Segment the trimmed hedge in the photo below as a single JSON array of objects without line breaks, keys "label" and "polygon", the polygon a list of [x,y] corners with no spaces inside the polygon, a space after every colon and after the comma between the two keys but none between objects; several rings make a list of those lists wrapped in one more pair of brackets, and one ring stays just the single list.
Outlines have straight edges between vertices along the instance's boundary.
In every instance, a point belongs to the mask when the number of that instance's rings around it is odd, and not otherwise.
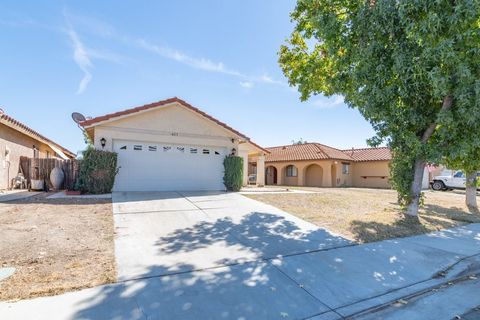
[{"label": "trimmed hedge", "polygon": [[118,172],[117,163],[117,153],[98,150],[89,147],[87,150],[83,152],[83,158],[80,164],[79,174],[77,182],[76,189],[82,191],[82,193],[97,194],[101,194],[110,193],[113,187],[115,177]]},{"label": "trimmed hedge", "polygon": [[224,160],[224,179],[223,179],[226,189],[230,191],[238,191],[241,189],[243,182],[243,158],[236,156],[227,156]]}]

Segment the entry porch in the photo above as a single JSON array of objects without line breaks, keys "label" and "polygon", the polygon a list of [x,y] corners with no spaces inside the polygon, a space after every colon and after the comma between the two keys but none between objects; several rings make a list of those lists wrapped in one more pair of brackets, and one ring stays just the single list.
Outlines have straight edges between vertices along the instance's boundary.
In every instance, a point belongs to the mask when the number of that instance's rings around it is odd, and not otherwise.
[{"label": "entry porch", "polygon": [[267,151],[250,143],[243,143],[239,145],[239,156],[243,158],[243,186],[252,185],[263,187],[265,184],[265,156]]}]

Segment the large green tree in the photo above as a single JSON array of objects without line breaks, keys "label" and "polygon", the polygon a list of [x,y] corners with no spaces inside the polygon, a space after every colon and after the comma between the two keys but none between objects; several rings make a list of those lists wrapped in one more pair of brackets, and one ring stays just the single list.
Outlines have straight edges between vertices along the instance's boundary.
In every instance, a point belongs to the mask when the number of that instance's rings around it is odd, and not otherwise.
[{"label": "large green tree", "polygon": [[442,136],[436,133],[445,123],[455,127],[462,126],[452,115],[452,109],[478,113],[480,97],[479,69],[480,45],[479,24],[480,0],[308,0],[299,0],[291,16],[296,27],[285,45],[281,47],[279,62],[291,85],[297,86],[303,100],[307,100],[311,95],[322,94],[329,96],[337,94],[343,96],[347,105],[358,110],[372,125],[377,135],[368,141],[372,146],[385,142],[391,147],[393,155],[391,170],[393,184],[399,195],[399,201],[407,207],[407,213],[416,217],[421,199],[421,187],[425,163],[441,157]]}]

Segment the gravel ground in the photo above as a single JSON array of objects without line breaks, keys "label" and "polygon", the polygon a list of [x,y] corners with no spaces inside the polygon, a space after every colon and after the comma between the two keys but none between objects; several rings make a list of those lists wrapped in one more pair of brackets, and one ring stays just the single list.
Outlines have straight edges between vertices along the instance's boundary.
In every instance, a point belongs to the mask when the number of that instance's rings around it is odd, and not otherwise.
[{"label": "gravel ground", "polygon": [[59,294],[68,291],[114,282],[116,278],[114,251],[114,232],[111,199],[45,199],[50,194],[41,194],[30,198],[12,202],[0,203],[0,267],[16,267],[14,275],[0,282],[0,300],[24,299],[39,296]]}]

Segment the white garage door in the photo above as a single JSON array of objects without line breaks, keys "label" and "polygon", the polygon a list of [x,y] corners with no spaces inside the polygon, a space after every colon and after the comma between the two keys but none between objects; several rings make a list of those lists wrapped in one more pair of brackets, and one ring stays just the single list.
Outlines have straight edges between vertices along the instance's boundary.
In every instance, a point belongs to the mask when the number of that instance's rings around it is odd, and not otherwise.
[{"label": "white garage door", "polygon": [[203,146],[165,144],[134,141],[126,141],[114,140],[114,151],[118,153],[118,160],[119,172],[115,180],[114,191],[178,191],[201,190],[224,190],[223,179],[224,168],[222,163],[228,149]]}]

